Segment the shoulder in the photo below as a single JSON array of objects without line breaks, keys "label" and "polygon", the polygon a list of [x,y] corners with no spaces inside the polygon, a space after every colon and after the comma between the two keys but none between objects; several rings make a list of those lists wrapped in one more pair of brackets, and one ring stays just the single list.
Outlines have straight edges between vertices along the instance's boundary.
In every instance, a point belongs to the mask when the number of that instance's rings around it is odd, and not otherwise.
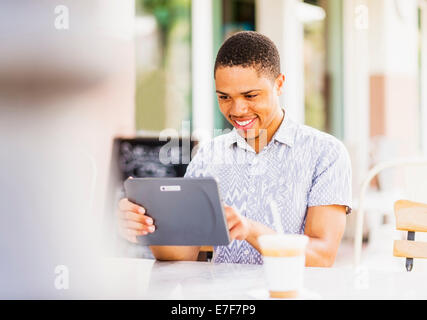
[{"label": "shoulder", "polygon": [[337,138],[330,134],[321,131],[312,127],[305,125],[300,124],[298,127],[295,138],[295,146],[298,148],[309,149],[310,151],[319,155],[328,156],[332,156],[332,157],[340,155],[348,156],[348,152],[343,142]]},{"label": "shoulder", "polygon": [[234,131],[231,131],[226,133],[199,143],[193,152],[193,156],[198,155],[205,157],[211,157],[215,152],[225,148],[230,145],[233,139],[235,134]]},{"label": "shoulder", "polygon": [[201,142],[192,150],[191,155],[191,160],[187,168],[186,177],[201,177],[207,175],[207,169],[211,163],[215,162],[215,159],[222,156],[224,153],[224,148],[229,147],[230,138],[232,138],[232,132],[230,132],[205,141]]},{"label": "shoulder", "polygon": [[301,158],[306,158],[310,159],[316,168],[321,171],[326,168],[333,166],[339,167],[343,170],[351,170],[351,160],[347,149],[342,141],[332,135],[309,126],[300,124],[296,131],[294,145],[294,155]]}]

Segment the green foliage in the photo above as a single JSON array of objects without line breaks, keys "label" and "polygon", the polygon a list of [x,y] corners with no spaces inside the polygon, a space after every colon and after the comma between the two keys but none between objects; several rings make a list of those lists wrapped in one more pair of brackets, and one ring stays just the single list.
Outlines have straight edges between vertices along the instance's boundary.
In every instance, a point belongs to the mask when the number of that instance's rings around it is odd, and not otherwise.
[{"label": "green foliage", "polygon": [[137,0],[137,9],[150,14],[154,15],[158,23],[160,28],[165,31],[169,30],[176,20],[183,16],[187,15],[190,7],[191,9],[191,0]]},{"label": "green foliage", "polygon": [[[137,76],[135,102],[136,104],[136,128],[152,131],[159,131],[166,127],[167,116],[170,112],[171,108],[186,108],[191,111],[191,90],[190,85],[190,81],[187,89],[185,80],[181,80],[185,83],[174,84],[171,80],[170,74],[176,75],[176,72],[190,72],[182,69],[186,64],[176,62],[185,57],[190,57],[191,49],[190,45],[191,41],[191,0],[135,0],[136,4],[136,15],[149,15],[154,17],[156,21],[159,40],[161,45],[158,53],[160,57],[160,66],[154,66],[155,70],[138,70]],[[182,90],[179,94],[175,93],[179,98],[188,101],[186,106],[180,103],[173,104],[167,97],[178,88]],[[182,67],[177,68],[177,64]],[[168,122],[168,126],[172,125]]]},{"label": "green foliage", "polygon": [[153,15],[155,18],[159,28],[160,34],[160,39],[163,50],[162,56],[162,65],[165,65],[166,55],[166,49],[168,45],[169,36],[175,25],[180,19],[187,19],[191,14],[191,0],[136,0],[136,9],[138,14],[144,13]]}]

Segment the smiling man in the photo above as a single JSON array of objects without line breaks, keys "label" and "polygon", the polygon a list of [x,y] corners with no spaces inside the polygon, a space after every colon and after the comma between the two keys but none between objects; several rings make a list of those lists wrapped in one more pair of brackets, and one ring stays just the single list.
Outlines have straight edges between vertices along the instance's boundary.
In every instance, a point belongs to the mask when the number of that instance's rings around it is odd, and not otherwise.
[{"label": "smiling man", "polygon": [[[280,71],[280,58],[277,48],[271,40],[257,32],[239,32],[225,41],[218,53],[214,70],[216,89],[221,112],[234,128],[230,133],[215,138],[201,147],[189,165],[185,177],[215,177],[218,181],[221,195],[226,205],[225,210],[230,235],[233,240],[229,246],[216,247],[213,260],[220,263],[239,263],[262,264],[262,257],[257,239],[260,235],[278,232],[278,227],[287,233],[307,235],[310,239],[306,254],[306,266],[332,267],[345,228],[346,216],[351,206],[351,166],[348,154],[342,143],[330,135],[295,122],[280,105],[279,98],[283,90],[285,77]],[[123,199],[120,203],[121,232],[129,241],[136,242],[136,237],[156,231],[155,227],[143,208]],[[196,260],[199,252],[199,247],[150,247],[154,255],[158,260]],[[273,217],[272,206],[278,209],[280,216],[279,227]]]}]

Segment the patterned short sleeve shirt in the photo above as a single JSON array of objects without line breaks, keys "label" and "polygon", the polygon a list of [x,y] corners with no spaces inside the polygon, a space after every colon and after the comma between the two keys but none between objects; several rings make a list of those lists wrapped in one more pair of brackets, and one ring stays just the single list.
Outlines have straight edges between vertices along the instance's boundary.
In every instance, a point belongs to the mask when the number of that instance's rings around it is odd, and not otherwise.
[{"label": "patterned short sleeve shirt", "polygon": [[[335,205],[344,205],[350,212],[352,195],[351,186],[351,164],[347,150],[339,140],[332,136],[293,121],[287,114],[269,144],[258,155],[248,143],[234,130],[227,134],[219,136],[201,146],[189,165],[185,177],[212,177],[217,180],[221,197],[225,205],[233,207],[242,215],[250,219],[261,223],[274,230],[294,234],[304,234],[307,209],[314,206]],[[262,264],[262,255],[246,241],[234,240],[227,246],[216,246],[212,262],[223,263]]]}]

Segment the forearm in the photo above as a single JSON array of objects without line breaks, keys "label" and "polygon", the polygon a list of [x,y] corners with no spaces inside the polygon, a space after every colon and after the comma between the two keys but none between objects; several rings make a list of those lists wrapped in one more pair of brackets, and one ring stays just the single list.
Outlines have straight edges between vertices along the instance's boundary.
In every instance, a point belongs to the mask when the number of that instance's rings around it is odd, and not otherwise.
[{"label": "forearm", "polygon": [[331,248],[331,244],[322,239],[309,237],[309,242],[306,249],[306,267],[332,267],[334,263],[336,255],[336,250]]},{"label": "forearm", "polygon": [[149,246],[155,258],[160,261],[197,261],[198,256],[200,247],[181,246]]},{"label": "forearm", "polygon": [[[309,237],[309,242],[306,249],[306,267],[331,267],[334,262],[336,254],[336,250],[331,248],[331,244],[325,240],[319,238]],[[259,252],[262,253],[257,239],[260,235],[273,234],[277,233],[277,232],[258,222],[250,221],[251,230],[246,240],[248,242]]]},{"label": "forearm", "polygon": [[306,266],[315,267],[331,267],[334,263],[339,246],[345,229],[346,221],[346,211],[345,206],[333,205],[335,206],[324,206],[312,207],[308,209],[305,228],[305,233],[310,239],[306,252]]}]

